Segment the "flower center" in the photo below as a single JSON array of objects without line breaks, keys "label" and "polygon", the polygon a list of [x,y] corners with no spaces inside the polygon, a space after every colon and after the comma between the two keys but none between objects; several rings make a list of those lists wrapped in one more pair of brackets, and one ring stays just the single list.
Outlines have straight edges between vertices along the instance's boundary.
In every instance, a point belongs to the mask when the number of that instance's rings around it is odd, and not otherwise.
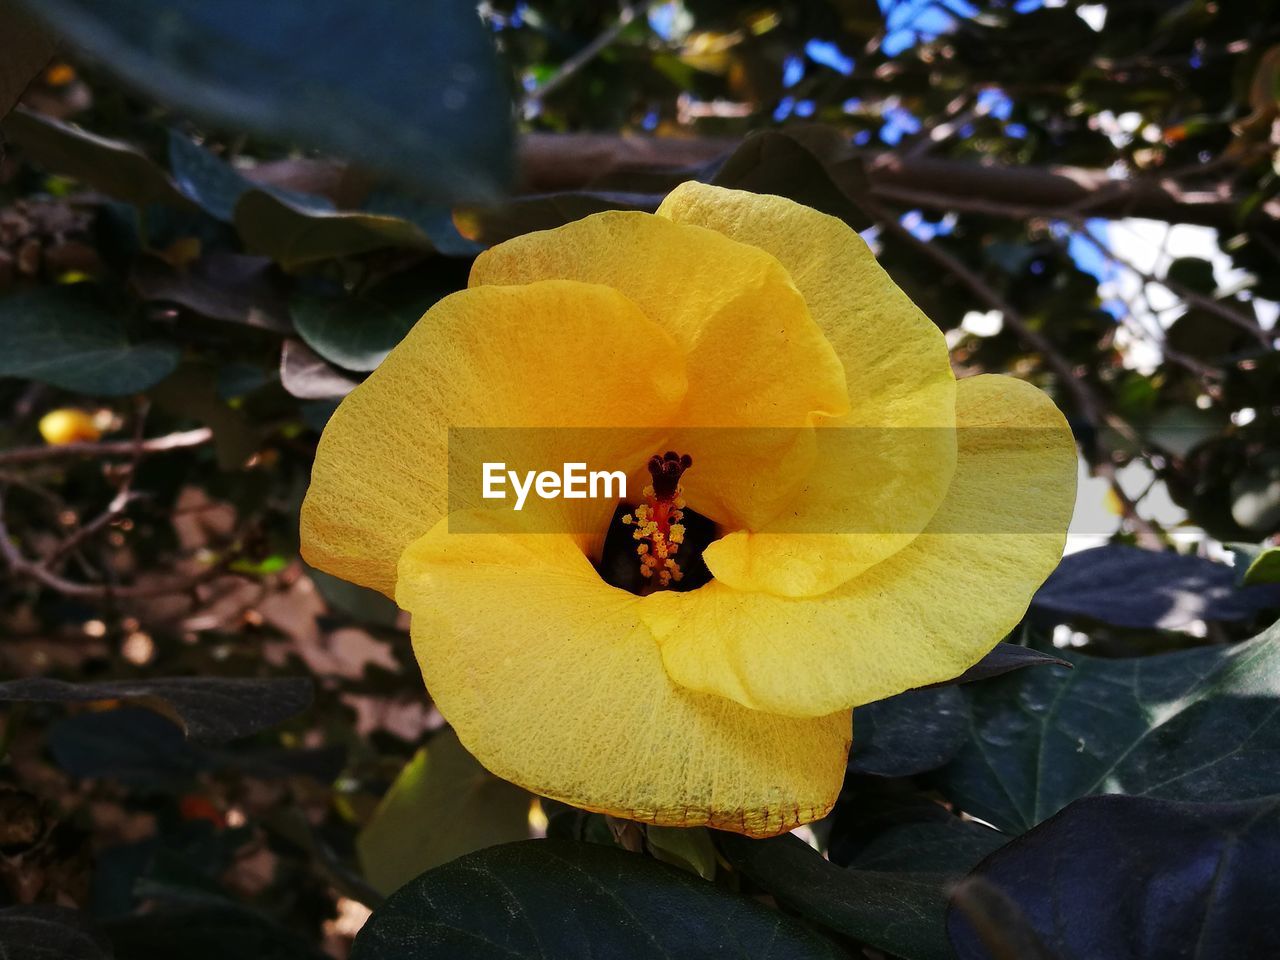
[{"label": "flower center", "polygon": [[702,549],[716,539],[717,531],[713,521],[687,509],[682,495],[681,476],[694,465],[691,456],[669,451],[652,457],[647,465],[652,481],[642,492],[642,501],[632,508],[620,504],[606,536],[598,569],[606,582],[634,593],[645,594],[657,589],[692,590],[712,579],[701,556]]},{"label": "flower center", "polygon": [[682,488],[679,482],[684,472],[692,466],[692,457],[669,451],[664,454],[653,456],[647,464],[653,482],[641,492],[646,501],[636,507],[634,515],[628,514],[620,518],[623,525],[634,525],[633,540],[641,541],[634,548],[640,559],[640,574],[655,581],[660,588],[683,579],[684,575],[676,556],[685,537]]}]

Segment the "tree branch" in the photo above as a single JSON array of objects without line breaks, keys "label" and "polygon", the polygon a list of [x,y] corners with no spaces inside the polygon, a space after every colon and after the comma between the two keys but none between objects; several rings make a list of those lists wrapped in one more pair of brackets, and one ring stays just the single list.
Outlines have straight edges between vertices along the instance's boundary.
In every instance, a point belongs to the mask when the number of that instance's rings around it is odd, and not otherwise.
[{"label": "tree branch", "polygon": [[84,456],[138,456],[192,448],[211,442],[214,433],[207,427],[141,440],[133,440],[73,443],[16,449],[0,452],[0,467],[4,467]]},{"label": "tree branch", "polygon": [[[1225,184],[1213,189],[1185,189],[1174,178],[1153,176],[1130,180],[1114,180],[1106,171],[1067,167],[1021,167],[900,153],[869,151],[861,154],[875,201],[939,210],[973,212],[1024,220],[1030,216],[1123,218],[1130,216],[1238,230],[1238,200]],[[685,139],[625,135],[532,133],[521,138],[521,159],[524,187],[530,192],[550,192],[583,189],[606,174],[672,172],[704,165],[729,154],[741,141],[721,138]],[[1267,224],[1280,219],[1280,200],[1272,200],[1259,211],[1256,219]]]}]

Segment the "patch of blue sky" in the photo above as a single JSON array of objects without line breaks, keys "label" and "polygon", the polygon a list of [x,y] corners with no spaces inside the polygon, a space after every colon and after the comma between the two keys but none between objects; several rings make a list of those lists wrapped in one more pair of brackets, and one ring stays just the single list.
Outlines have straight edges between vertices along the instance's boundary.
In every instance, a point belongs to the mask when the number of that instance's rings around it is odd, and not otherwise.
[{"label": "patch of blue sky", "polygon": [[[1068,253],[1078,269],[1096,278],[1100,283],[1109,281],[1116,276],[1116,265],[1103,254],[1096,244],[1092,243],[1078,232],[1073,230],[1068,241]],[[1085,228],[1091,236],[1105,246],[1110,225],[1106,219],[1093,218],[1086,221]]]},{"label": "patch of blue sky", "polygon": [[805,66],[802,58],[795,55],[789,55],[784,62],[782,78],[783,86],[787,88],[793,87],[802,80],[805,74]]},{"label": "patch of blue sky", "polygon": [[877,0],[882,12],[885,16],[886,34],[881,44],[882,51],[891,58],[921,41],[930,41],[955,29],[958,19],[969,19],[978,13],[978,8],[964,0]]},{"label": "patch of blue sky", "polygon": [[890,145],[895,145],[906,135],[918,133],[922,126],[920,120],[907,110],[899,106],[893,106],[884,110],[883,114],[884,122],[880,131],[880,139]]},{"label": "patch of blue sky", "polygon": [[834,70],[846,76],[852,74],[855,64],[853,58],[846,56],[835,43],[814,38],[809,40],[805,46],[805,53],[810,60]]},{"label": "patch of blue sky", "polygon": [[873,135],[871,130],[863,129],[854,134],[853,141],[857,146],[866,146],[871,140]]},{"label": "patch of blue sky", "polygon": [[649,8],[647,17],[650,28],[664,41],[670,41],[674,35],[680,13],[680,4],[675,2],[653,3]]},{"label": "patch of blue sky", "polygon": [[1009,136],[1016,139],[1024,139],[1028,136],[1028,131],[1025,125],[1018,123],[1009,123],[1005,125],[1005,133]]},{"label": "patch of blue sky", "polygon": [[997,87],[987,87],[980,91],[976,100],[976,109],[979,114],[993,116],[998,119],[1006,121],[1010,118],[1013,107],[1013,101],[1004,91]]},{"label": "patch of blue sky", "polygon": [[920,240],[929,241],[938,236],[944,236],[949,234],[953,231],[956,218],[952,215],[948,215],[936,221],[932,221],[926,218],[921,210],[911,210],[900,216],[900,224]]},{"label": "patch of blue sky", "polygon": [[656,129],[660,119],[658,111],[652,109],[647,112],[642,121],[641,125],[644,130],[649,131]]},{"label": "patch of blue sky", "polygon": [[784,120],[791,115],[795,105],[795,101],[793,97],[788,96],[782,98],[772,114],[774,120],[780,122]]},{"label": "patch of blue sky", "polygon": [[842,109],[844,113],[849,114],[857,113],[862,109],[863,101],[861,98],[853,97],[845,100],[842,105]]},{"label": "patch of blue sky", "polygon": [[814,114],[816,106],[814,100],[800,100],[795,104],[794,113],[796,116],[805,118],[810,117]]},{"label": "patch of blue sky", "polygon": [[488,18],[491,28],[495,31],[510,29],[518,29],[524,25],[524,20],[528,7],[527,3],[521,2],[516,4],[512,11],[509,15],[504,15],[495,11],[488,11]]}]

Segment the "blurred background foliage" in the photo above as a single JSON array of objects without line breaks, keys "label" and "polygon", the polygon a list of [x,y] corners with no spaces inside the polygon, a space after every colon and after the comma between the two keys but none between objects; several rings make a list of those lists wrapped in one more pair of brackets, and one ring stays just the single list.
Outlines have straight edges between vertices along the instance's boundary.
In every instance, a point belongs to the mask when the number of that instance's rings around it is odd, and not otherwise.
[{"label": "blurred background foliage", "polygon": [[[501,842],[546,834],[566,843],[553,858],[522,847],[471,866],[514,891],[502,904],[473,891],[449,918],[460,941],[415,940],[457,958],[508,909],[529,919],[554,914],[558,883],[603,945],[625,925],[566,872],[568,864],[612,896],[651,905],[631,918],[677,956],[694,956],[726,926],[775,934],[780,954],[744,940],[735,956],[948,956],[947,890],[985,855],[1026,830],[957,893],[949,940],[964,957],[1029,936],[1048,957],[1102,956],[1039,923],[1062,889],[1026,890],[1067,841],[1036,826],[1066,806],[1104,859],[1121,855],[1127,824],[1161,818],[1231,837],[1274,826],[1274,810],[1245,825],[1167,804],[1280,796],[1280,686],[1265,628],[1280,605],[1280,369],[1275,328],[1280,290],[1280,23],[1274,2],[878,0],[603,4],[553,0],[465,3],[0,0],[0,559],[0,701],[0,945],[42,944],[56,956],[340,957],[381,898],[429,868]],[[1082,486],[1072,551],[1011,642],[1084,661],[908,694],[862,709],[845,795],[832,816],[806,834],[830,859],[791,839],[761,844],[679,830],[640,830],[534,798],[485,774],[458,744],[422,689],[401,616],[388,600],[304,567],[297,555],[297,513],[318,435],[330,413],[436,299],[465,285],[470,259],[488,243],[606,209],[653,209],[668,188],[691,178],[793,197],[849,221],[947,337],[957,373],[1010,372],[1052,393],[1080,441]],[[459,896],[461,874],[435,873],[384,909],[422,918],[421,901]],[[682,871],[636,871],[582,840],[640,849]],[[406,943],[374,931],[354,951],[365,958],[406,956]],[[1131,870],[1178,870],[1157,843]],[[663,897],[686,898],[689,923],[670,930]],[[1131,909],[1157,926],[1181,914],[1153,901]],[[1094,910],[1127,903],[1100,873]],[[1238,928],[1212,954],[1251,956]],[[765,891],[778,909],[767,912],[735,895]],[[1140,811],[1087,797],[1131,793]],[[1069,684],[1097,693],[1055,708]],[[1200,932],[1164,930],[1174,945]]]}]

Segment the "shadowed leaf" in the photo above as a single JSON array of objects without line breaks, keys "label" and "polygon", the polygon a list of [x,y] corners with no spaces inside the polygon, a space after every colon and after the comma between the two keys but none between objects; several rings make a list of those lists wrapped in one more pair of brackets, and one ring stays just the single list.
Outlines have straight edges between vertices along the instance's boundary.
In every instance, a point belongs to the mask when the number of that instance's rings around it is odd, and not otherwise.
[{"label": "shadowed leaf", "polygon": [[180,356],[177,346],[165,342],[132,342],[120,317],[95,300],[86,284],[68,288],[45,287],[26,293],[0,298],[0,375],[37,380],[91,395],[112,396],[136,393],[154,385],[174,371]]},{"label": "shadowed leaf", "polygon": [[599,957],[766,960],[835,960],[845,955],[838,947],[789,917],[652,859],[597,844],[541,839],[510,844],[471,854],[422,875],[393,894],[356,935],[351,960],[411,960],[432,955],[456,960],[489,960],[496,956],[534,960],[586,960]]},{"label": "shadowed leaf", "polygon": [[1194,556],[1115,545],[1086,550],[1067,556],[1033,598],[1032,609],[1038,613],[1063,617],[1085,617],[1121,627],[1178,629],[1196,620],[1228,621],[1248,619],[1267,609],[1280,608],[1280,586],[1238,587],[1234,568]]},{"label": "shadowed leaf", "polygon": [[[1276,800],[1231,804],[1191,804],[1122,797],[1097,797],[1079,801],[982,861],[973,874],[1015,905],[1045,948],[1061,960],[1164,960],[1171,957],[1258,958],[1280,956],[1280,918],[1275,911],[1274,882],[1280,862],[1280,804]],[[982,947],[983,922],[961,898],[948,914],[948,930],[959,960],[980,960],[1004,956]],[[1015,955],[1026,959],[1046,955],[1023,950]]]},{"label": "shadowed leaf", "polygon": [[830,862],[798,838],[790,835],[760,841],[729,834],[719,834],[720,847],[732,865],[784,904],[813,921],[906,960],[949,960],[944,924],[948,888],[1005,839],[994,831],[951,817],[945,821],[908,824],[884,831],[863,848],[847,869]]},{"label": "shadowed leaf", "polygon": [[[512,162],[512,129],[508,96],[498,68],[492,41],[472,6],[466,4],[288,0],[271,4],[234,0],[210,4],[192,0],[40,0],[29,8],[52,28],[139,89],[219,124],[344,155],[396,176],[440,198],[491,197],[509,182]],[[412,82],[406,82],[404,64],[414,64]]]},{"label": "shadowed leaf", "polygon": [[1119,793],[1179,800],[1239,800],[1280,796],[1280,625],[1251,640],[1231,647],[1213,646],[1131,659],[1104,659],[1072,655],[1073,671],[1026,671],[969,688],[973,718],[970,738],[953,763],[940,773],[943,792],[964,810],[1012,833],[1029,829],[1077,798],[1099,793]]}]

